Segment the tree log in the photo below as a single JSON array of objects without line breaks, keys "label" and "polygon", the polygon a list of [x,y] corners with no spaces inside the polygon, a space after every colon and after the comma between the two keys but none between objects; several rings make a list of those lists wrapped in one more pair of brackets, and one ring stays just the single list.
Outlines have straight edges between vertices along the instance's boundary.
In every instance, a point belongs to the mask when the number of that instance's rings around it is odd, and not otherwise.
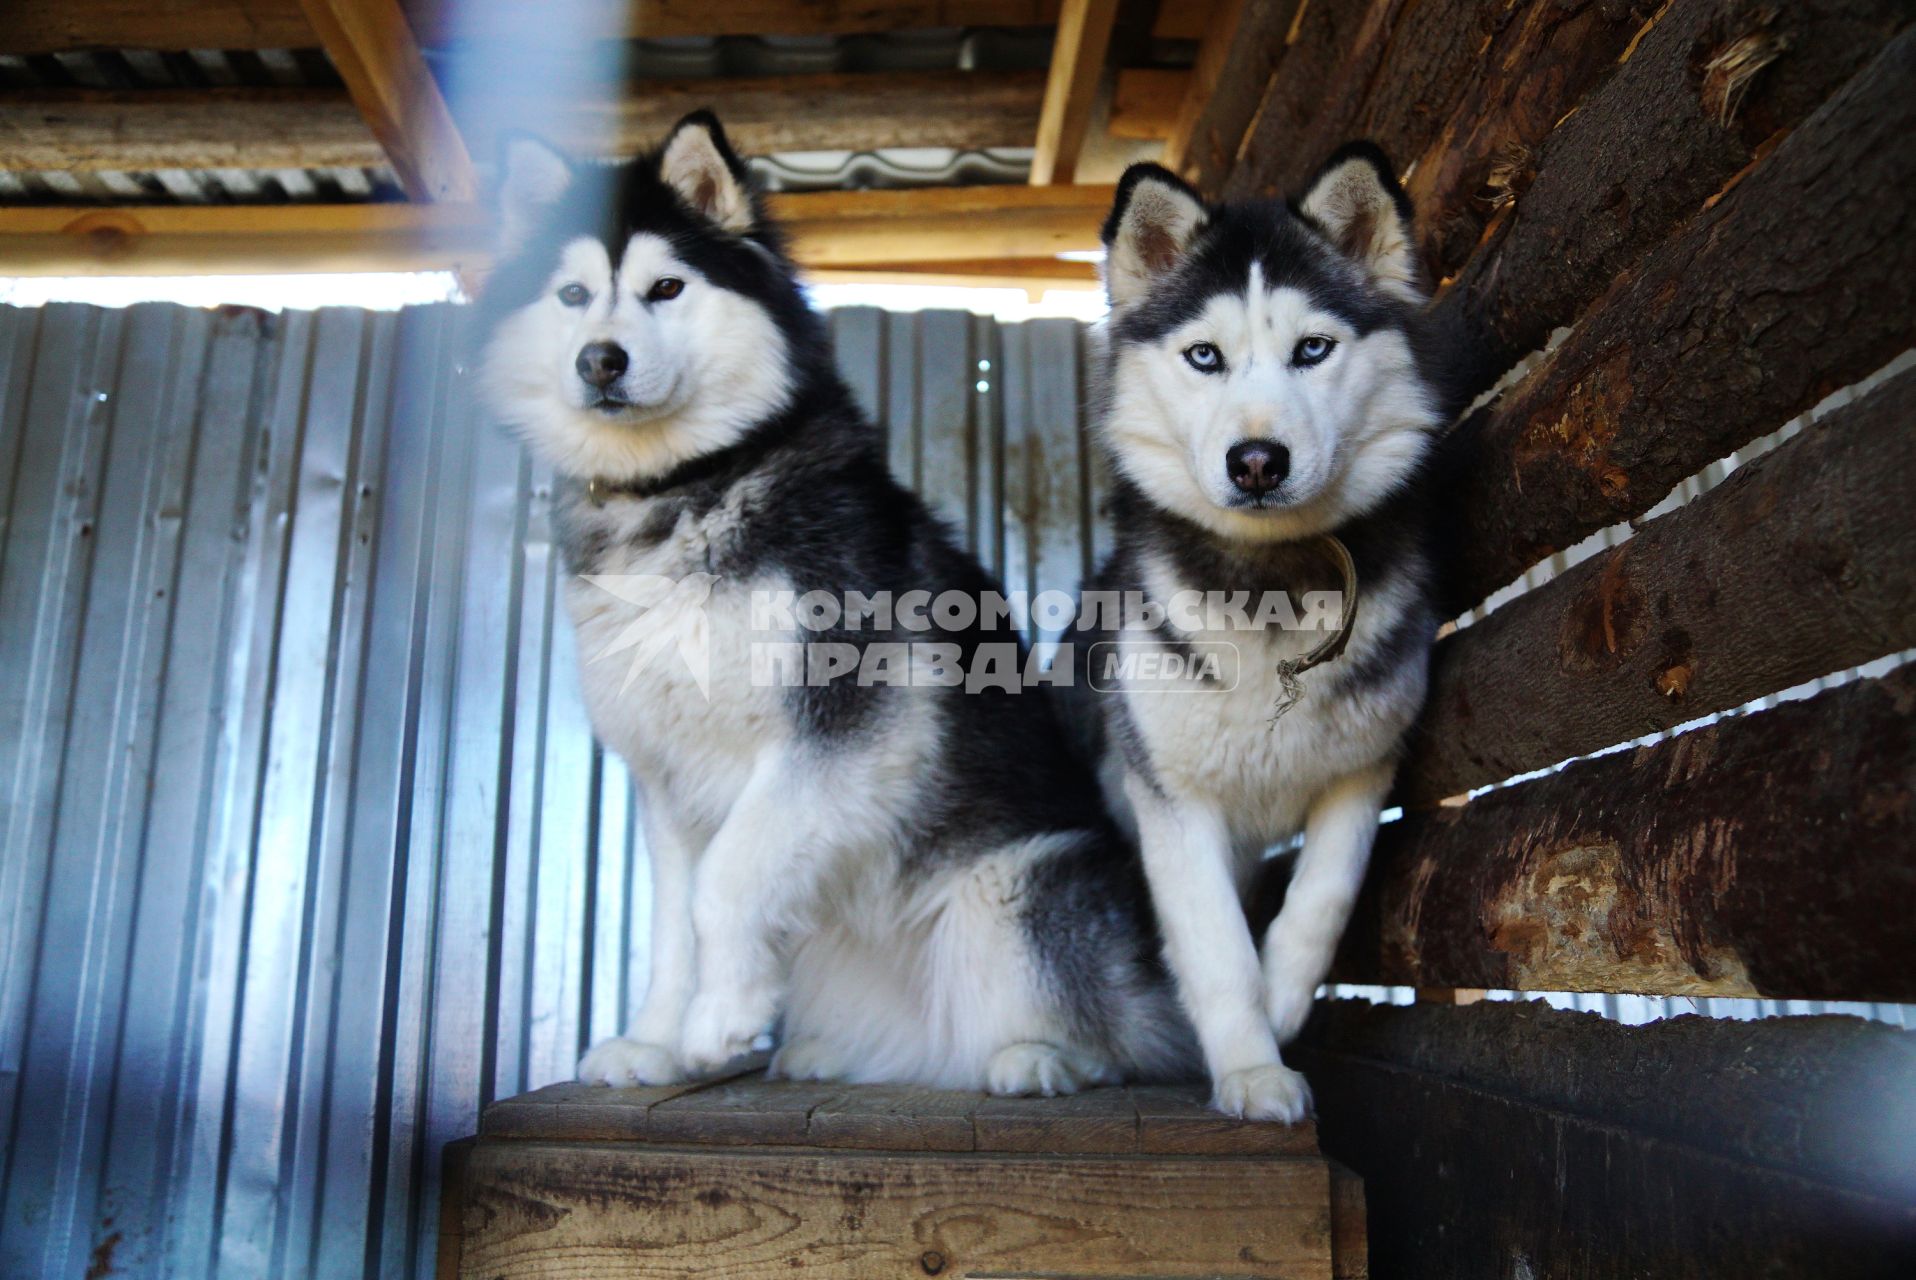
[{"label": "tree log", "polygon": [[1399,779],[1399,798],[1415,807],[1739,705],[1792,685],[1916,645],[1916,509],[1909,501],[1910,476],[1916,475],[1916,372],[1907,372],[1742,469],[1713,491],[1639,529],[1627,543],[1593,557],[1438,644],[1434,659],[1430,701]]},{"label": "tree log", "polygon": [[1239,148],[1265,90],[1288,48],[1286,40],[1302,0],[1243,0],[1215,15],[1194,69],[1185,100],[1166,147],[1164,163],[1181,172],[1201,190],[1215,195],[1234,164]]},{"label": "tree log", "polygon": [[37,90],[0,93],[0,170],[53,171],[147,171],[163,169],[365,167],[384,165],[387,157],[342,88],[215,88],[126,92],[102,90]]},{"label": "tree log", "polygon": [[1858,681],[1806,701],[1719,722],[1651,747],[1574,764],[1559,772],[1479,796],[1465,805],[1411,814],[1380,832],[1374,873],[1340,951],[1337,980],[1412,985],[1821,999],[1916,1000],[1908,921],[1896,905],[1916,898],[1916,670],[1905,666],[1879,680]]},{"label": "tree log", "polygon": [[1637,1028],[1532,1004],[1485,1002],[1466,1009],[1372,1007],[1343,1001],[1320,1012],[1296,1052],[1316,1091],[1325,1150],[1365,1176],[1372,1275],[1656,1277],[1703,1280],[1726,1276],[1858,1278],[1909,1274],[1916,1266],[1916,1148],[1906,1140],[1916,1121],[1909,1081],[1916,1076],[1916,1035],[1844,1017],[1794,1018],[1747,1022],[1684,1017]]},{"label": "tree log", "polygon": [[1643,513],[1681,480],[1885,364],[1910,345],[1916,290],[1916,224],[1908,196],[1916,180],[1916,31],[1907,31],[1721,201],[1612,288],[1561,347],[1516,387],[1466,421],[1445,445],[1462,519],[1443,599],[1451,614],[1463,611],[1543,557],[1605,526]]},{"label": "tree log", "polygon": [[[1489,386],[1522,355],[1541,348],[1553,328],[1572,323],[1601,291],[1716,196],[1782,134],[1797,127],[1908,24],[1913,12],[1905,0],[1819,0],[1780,6],[1764,0],[1674,0],[1643,35],[1620,68],[1543,140],[1520,117],[1524,91],[1537,94],[1538,115],[1568,111],[1576,102],[1541,76],[1508,103],[1513,126],[1505,138],[1494,106],[1459,150],[1457,181],[1434,179],[1436,195],[1423,198],[1419,211],[1436,218],[1434,247],[1445,274],[1460,269],[1473,214],[1465,208],[1477,171],[1505,140],[1514,148],[1496,185],[1514,199],[1507,216],[1437,304],[1438,315],[1467,334],[1474,361],[1467,380],[1473,391]],[[1742,56],[1745,78],[1737,81],[1706,70],[1713,61]]]}]

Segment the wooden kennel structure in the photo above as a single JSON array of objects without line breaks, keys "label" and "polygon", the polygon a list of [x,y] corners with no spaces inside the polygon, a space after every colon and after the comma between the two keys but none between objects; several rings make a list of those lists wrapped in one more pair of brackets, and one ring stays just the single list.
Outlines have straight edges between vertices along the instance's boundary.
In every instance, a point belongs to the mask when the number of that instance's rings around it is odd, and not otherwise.
[{"label": "wooden kennel structure", "polygon": [[[1373,137],[1403,167],[1442,321],[1458,331],[1474,407],[1446,441],[1443,486],[1454,535],[1445,599],[1432,691],[1336,980],[1417,988],[1417,1006],[1321,1009],[1297,1052],[1320,1100],[1318,1129],[1268,1130],[1206,1116],[1193,1093],[1116,1089],[1069,1101],[1009,1102],[730,1081],[689,1089],[588,1094],[566,1085],[493,1105],[473,1142],[450,1148],[441,1259],[445,1276],[633,1275],[639,1242],[654,1274],[700,1274],[728,1240],[819,1206],[789,1253],[744,1253],[734,1275],[1869,1276],[1916,1273],[1916,1050],[1906,1033],[1849,1019],[1677,1020],[1641,1027],[1479,998],[1486,989],[1916,1003],[1916,676],[1875,667],[1811,696],[1745,711],[1755,701],[1916,648],[1916,375],[1906,361],[1916,324],[1916,33],[1908,0],[1247,0],[1152,6],[1111,0],[605,4],[590,38],[838,34],[939,27],[1053,28],[1046,71],[854,72],[666,87],[594,108],[601,136],[640,140],[701,93],[731,112],[742,146],[1033,146],[1028,183],[781,195],[802,263],[822,276],[1088,285],[1108,185],[1076,182],[1089,139],[1145,141],[1217,198],[1281,195],[1346,138]],[[339,82],[280,89],[15,88],[0,99],[0,169],[102,172],[385,165],[406,199],[307,202],[8,199],[0,208],[0,273],[484,267],[475,167],[420,47],[453,6],[383,0],[14,1],[0,22],[0,55],[52,60],[94,50],[323,49]],[[1802,418],[1803,426],[1692,502],[1652,515],[1673,487]],[[1561,553],[1623,523],[1633,526],[1531,590],[1502,589]],[[964,1230],[939,1234],[901,1188],[980,1210]],[[1074,1186],[1095,1205],[1047,1213]]]}]

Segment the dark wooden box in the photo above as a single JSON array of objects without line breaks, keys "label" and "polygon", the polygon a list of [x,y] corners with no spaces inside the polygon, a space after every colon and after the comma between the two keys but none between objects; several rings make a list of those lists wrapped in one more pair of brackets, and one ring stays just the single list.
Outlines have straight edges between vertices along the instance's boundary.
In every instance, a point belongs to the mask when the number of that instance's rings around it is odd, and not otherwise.
[{"label": "dark wooden box", "polygon": [[488,1280],[535,1277],[1271,1277],[1301,1280],[1366,1275],[1362,1185],[1319,1153],[1314,1127],[1243,1123],[1210,1112],[1196,1088],[1112,1088],[1059,1099],[1009,1099],[904,1088],[769,1082],[753,1075],[702,1087],[624,1089],[559,1084],[487,1107],[479,1136],[448,1151],[441,1275]]}]

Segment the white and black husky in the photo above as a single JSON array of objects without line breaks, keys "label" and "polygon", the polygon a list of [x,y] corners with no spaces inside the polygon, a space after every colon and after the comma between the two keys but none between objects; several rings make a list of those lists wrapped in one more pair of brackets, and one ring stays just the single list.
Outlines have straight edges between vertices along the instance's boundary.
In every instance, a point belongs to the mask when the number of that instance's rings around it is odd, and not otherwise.
[{"label": "white and black husky", "polygon": [[[939,681],[870,686],[848,677],[791,686],[768,681],[753,646],[797,637],[754,604],[811,593],[987,592],[985,573],[888,473],[880,440],[837,375],[827,338],[716,120],[702,112],[680,123],[658,151],[622,167],[580,166],[530,139],[509,145],[501,187],[504,253],[485,293],[482,385],[491,403],[563,476],[556,513],[572,579],[566,596],[581,647],[584,694],[596,732],[627,761],[641,791],[655,887],[650,988],[635,1025],[584,1055],[580,1078],[613,1084],[666,1082],[715,1069],[783,1019],[776,1074],[1048,1094],[1121,1078],[1165,1075],[1196,1059],[1163,966],[1141,870],[1101,807],[1095,777],[1067,750],[1051,707],[1034,692],[971,692]],[[595,659],[637,623],[704,637],[710,662],[703,681],[669,653],[641,668]],[[840,625],[802,639],[863,647],[899,638],[890,627]],[[936,627],[909,637],[975,648],[980,632]]]},{"label": "white and black husky", "polygon": [[[1090,685],[1108,691],[1096,706],[1107,791],[1134,822],[1177,988],[1196,1027],[1221,1110],[1250,1117],[1296,1120],[1310,1105],[1304,1078],[1282,1064],[1279,1049],[1303,1023],[1353,906],[1402,739],[1422,705],[1434,626],[1415,477],[1445,416],[1424,359],[1409,204],[1379,152],[1361,144],[1337,155],[1298,202],[1209,206],[1180,179],[1152,164],[1126,172],[1104,231],[1111,313],[1099,432],[1114,467],[1115,550],[1093,586],[1107,593],[1134,593],[1130,627],[1167,612],[1156,630],[1080,631],[1076,639]],[[1313,591],[1342,592],[1347,565],[1328,533],[1349,549],[1362,599],[1341,655],[1299,673],[1280,670],[1326,640],[1291,603]],[[1304,833],[1285,903],[1258,952],[1239,902],[1267,847]],[[1229,658],[1195,685],[1144,678],[1114,658],[1124,645]]]}]

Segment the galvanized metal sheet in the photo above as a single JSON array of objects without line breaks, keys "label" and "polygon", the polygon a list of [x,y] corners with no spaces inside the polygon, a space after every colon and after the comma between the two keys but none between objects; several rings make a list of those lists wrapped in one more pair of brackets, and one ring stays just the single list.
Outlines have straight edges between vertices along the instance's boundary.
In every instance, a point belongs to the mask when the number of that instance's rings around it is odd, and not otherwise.
[{"label": "galvanized metal sheet", "polygon": [[[101,1262],[118,1275],[331,1276],[430,1274],[442,1144],[472,1131],[483,1102],[568,1077],[584,1045],[623,1027],[645,992],[651,887],[640,813],[624,768],[594,743],[581,703],[550,521],[552,477],[472,408],[455,308],[265,314],[148,305],[123,312],[66,306],[0,312],[0,1103],[0,1275],[76,1275]],[[1068,590],[1083,559],[1075,325],[1004,326],[963,313],[843,310],[831,317],[848,381],[886,427],[899,471],[995,567],[1015,545],[1019,565]],[[1003,518],[1008,457],[1056,457],[1064,516]]]}]

